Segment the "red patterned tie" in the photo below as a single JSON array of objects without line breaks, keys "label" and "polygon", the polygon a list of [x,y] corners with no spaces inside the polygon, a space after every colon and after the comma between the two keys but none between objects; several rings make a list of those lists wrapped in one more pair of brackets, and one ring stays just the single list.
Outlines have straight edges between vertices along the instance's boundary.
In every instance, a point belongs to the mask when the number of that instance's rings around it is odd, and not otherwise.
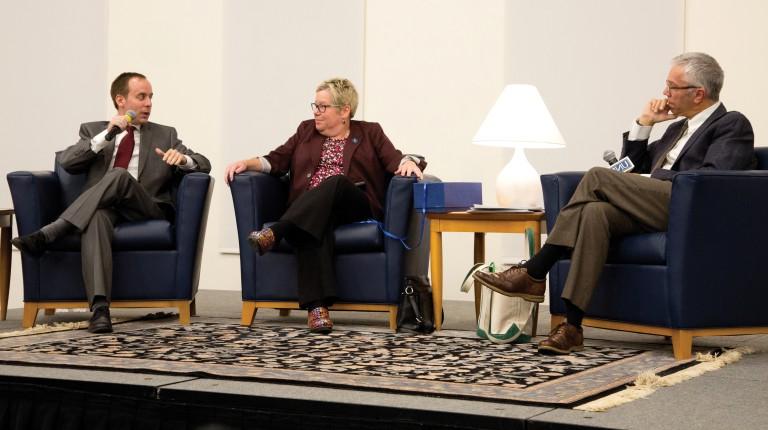
[{"label": "red patterned tie", "polygon": [[124,136],[120,143],[119,142],[117,153],[115,157],[114,167],[118,167],[127,168],[133,153],[134,148],[135,144],[134,131],[135,127],[129,126],[127,128],[128,133]]}]

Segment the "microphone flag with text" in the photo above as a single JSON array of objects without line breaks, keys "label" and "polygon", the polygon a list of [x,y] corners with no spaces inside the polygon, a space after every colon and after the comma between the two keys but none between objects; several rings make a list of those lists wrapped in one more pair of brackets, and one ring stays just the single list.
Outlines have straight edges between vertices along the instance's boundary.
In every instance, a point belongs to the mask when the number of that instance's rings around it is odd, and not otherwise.
[{"label": "microphone flag with text", "polygon": [[[105,136],[105,140],[110,141],[118,134],[123,130],[117,125],[114,125]],[[136,118],[136,112],[131,110],[130,110],[125,113],[124,117],[129,125],[132,121],[132,120]]]},{"label": "microphone flag with text", "polygon": [[614,151],[610,150],[606,150],[603,154],[603,160],[609,164],[609,168],[620,173],[629,172],[633,170],[635,166],[629,157],[624,157],[620,160],[617,159]]}]

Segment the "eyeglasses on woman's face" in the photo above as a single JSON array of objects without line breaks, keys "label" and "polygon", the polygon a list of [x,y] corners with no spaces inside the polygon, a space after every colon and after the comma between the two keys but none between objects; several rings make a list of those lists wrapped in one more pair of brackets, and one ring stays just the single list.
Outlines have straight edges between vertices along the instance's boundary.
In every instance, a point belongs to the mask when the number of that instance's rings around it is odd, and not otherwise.
[{"label": "eyeglasses on woman's face", "polygon": [[320,104],[316,103],[312,102],[314,103],[310,103],[311,108],[314,114],[315,113],[324,113],[328,107],[342,107],[338,105],[328,104]]}]

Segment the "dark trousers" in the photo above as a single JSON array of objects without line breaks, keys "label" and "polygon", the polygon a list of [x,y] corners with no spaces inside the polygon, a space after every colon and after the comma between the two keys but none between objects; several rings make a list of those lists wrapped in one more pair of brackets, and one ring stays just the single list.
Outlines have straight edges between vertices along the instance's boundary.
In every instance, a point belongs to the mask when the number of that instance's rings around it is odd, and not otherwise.
[{"label": "dark trousers", "polygon": [[365,220],[373,217],[367,195],[345,176],[337,175],[328,178],[316,187],[301,194],[289,207],[280,220],[292,223],[298,229],[286,235],[286,239],[294,247],[298,268],[298,296],[301,307],[305,308],[309,304],[322,302],[327,306],[332,304],[336,298],[336,282],[334,264],[334,229],[340,225]]},{"label": "dark trousers", "polygon": [[125,169],[116,168],[107,172],[103,178],[93,186],[85,191],[64,211],[60,217],[75,226],[81,233],[81,251],[82,273],[88,300],[92,305],[94,295],[104,296],[110,301],[112,286],[112,242],[114,227],[119,222],[166,218],[164,211],[134,178]]}]

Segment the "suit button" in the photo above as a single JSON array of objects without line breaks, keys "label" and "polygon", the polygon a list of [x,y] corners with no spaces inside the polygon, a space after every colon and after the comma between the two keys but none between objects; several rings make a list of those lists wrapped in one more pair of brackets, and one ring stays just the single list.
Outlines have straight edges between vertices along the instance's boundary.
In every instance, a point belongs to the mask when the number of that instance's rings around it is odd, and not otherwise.
[{"label": "suit button", "polygon": [[307,173],[306,176],[307,178],[311,178],[312,174],[311,176],[311,173]]}]

